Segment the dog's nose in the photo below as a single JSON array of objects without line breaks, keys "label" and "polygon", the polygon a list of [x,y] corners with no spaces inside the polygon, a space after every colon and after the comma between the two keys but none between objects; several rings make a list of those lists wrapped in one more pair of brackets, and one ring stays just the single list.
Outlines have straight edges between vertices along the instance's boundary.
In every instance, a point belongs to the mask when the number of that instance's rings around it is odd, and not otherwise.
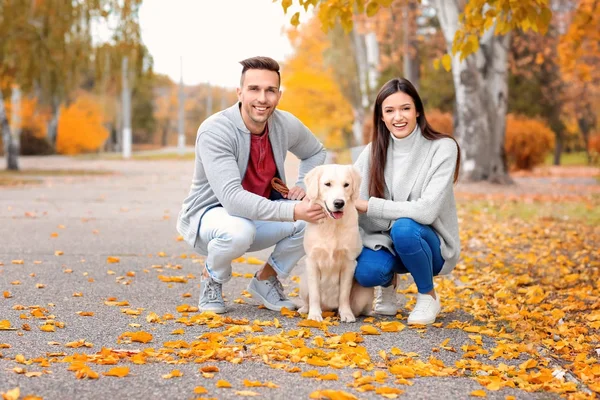
[{"label": "dog's nose", "polygon": [[334,200],[333,204],[336,209],[341,209],[343,208],[345,204],[344,200],[336,199],[338,200]]}]

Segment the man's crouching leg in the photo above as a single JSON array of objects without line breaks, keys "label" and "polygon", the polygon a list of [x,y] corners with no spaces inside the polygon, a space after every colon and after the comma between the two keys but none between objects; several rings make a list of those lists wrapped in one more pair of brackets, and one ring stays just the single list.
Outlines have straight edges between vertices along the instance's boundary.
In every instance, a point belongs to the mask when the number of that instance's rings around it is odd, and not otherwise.
[{"label": "man's crouching leg", "polygon": [[256,230],[253,222],[244,218],[232,216],[222,207],[217,207],[207,211],[201,219],[197,246],[200,252],[207,255],[205,265],[201,279],[201,287],[199,303],[199,310],[220,313],[226,312],[226,307],[222,295],[222,285],[231,279],[232,271],[231,261],[240,257],[249,249],[255,238]]}]

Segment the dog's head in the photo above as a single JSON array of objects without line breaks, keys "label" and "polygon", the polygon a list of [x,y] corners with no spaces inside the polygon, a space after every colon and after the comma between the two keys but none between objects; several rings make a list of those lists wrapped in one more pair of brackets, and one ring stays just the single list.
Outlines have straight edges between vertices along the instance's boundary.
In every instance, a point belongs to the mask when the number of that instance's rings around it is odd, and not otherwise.
[{"label": "dog's head", "polygon": [[307,174],[304,180],[307,190],[306,194],[309,200],[323,206],[330,218],[337,219],[342,218],[346,207],[354,207],[354,202],[358,199],[361,179],[359,172],[351,165],[328,164],[316,167]]}]

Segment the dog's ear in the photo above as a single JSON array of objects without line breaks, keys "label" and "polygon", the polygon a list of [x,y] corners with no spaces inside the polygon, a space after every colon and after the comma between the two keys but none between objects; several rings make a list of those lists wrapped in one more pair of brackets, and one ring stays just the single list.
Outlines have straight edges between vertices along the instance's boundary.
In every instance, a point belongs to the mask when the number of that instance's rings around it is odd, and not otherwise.
[{"label": "dog's ear", "polygon": [[352,187],[351,199],[352,201],[356,201],[359,197],[360,192],[361,178],[362,180],[360,173],[354,166],[350,166],[349,168],[350,170],[350,174],[352,183],[351,187]]},{"label": "dog's ear", "polygon": [[317,200],[319,193],[320,179],[322,174],[322,170],[321,166],[319,166],[314,168],[305,175],[304,180],[305,185],[307,189],[306,194],[309,200]]}]

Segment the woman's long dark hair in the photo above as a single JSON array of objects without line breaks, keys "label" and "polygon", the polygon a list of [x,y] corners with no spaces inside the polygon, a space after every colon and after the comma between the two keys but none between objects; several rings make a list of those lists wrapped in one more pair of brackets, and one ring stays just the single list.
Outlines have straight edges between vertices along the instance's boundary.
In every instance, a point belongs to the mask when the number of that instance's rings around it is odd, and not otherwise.
[{"label": "woman's long dark hair", "polygon": [[422,135],[429,140],[438,140],[444,138],[450,138],[455,141],[458,151],[454,176],[454,182],[458,180],[460,163],[460,147],[454,138],[450,135],[438,132],[431,127],[426,118],[422,101],[415,87],[407,80],[403,78],[394,78],[383,85],[376,98],[373,115],[373,125],[371,151],[369,185],[369,196],[383,198],[385,185],[384,174],[384,169],[386,164],[387,152],[391,134],[387,128],[382,118],[382,104],[385,99],[391,95],[398,92],[402,92],[410,96],[414,102],[417,114],[417,123],[420,128]]}]

